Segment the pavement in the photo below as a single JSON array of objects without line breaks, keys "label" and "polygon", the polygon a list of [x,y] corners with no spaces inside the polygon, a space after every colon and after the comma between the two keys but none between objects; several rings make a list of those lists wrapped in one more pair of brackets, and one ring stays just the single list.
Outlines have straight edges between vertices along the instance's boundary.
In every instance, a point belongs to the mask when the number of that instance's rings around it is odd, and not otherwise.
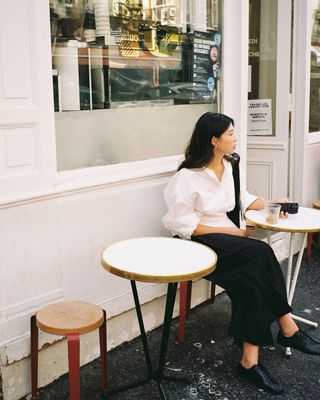
[{"label": "pavement", "polygon": [[[173,320],[167,358],[166,373],[178,376],[182,375],[191,377],[192,383],[188,385],[180,383],[164,382],[167,400],[226,400],[271,399],[275,397],[237,377],[235,371],[242,352],[227,334],[231,311],[229,298],[223,293],[218,295],[213,303],[202,304],[191,311],[186,328],[186,340],[183,345],[176,341],[177,319]],[[276,397],[280,400],[320,400],[320,357],[307,355],[294,350],[290,358],[285,357],[283,348],[277,344],[275,339],[274,345],[260,350],[260,360],[268,369],[274,378],[283,384],[286,392]],[[137,338],[108,352],[108,379],[110,388],[140,379],[146,376],[141,339]],[[303,262],[293,303],[295,314],[320,322],[320,253],[314,249],[311,263]],[[99,362],[96,360],[81,368],[81,400],[156,400],[160,399],[156,384],[152,382],[122,393],[106,396],[99,387]],[[68,380],[66,375],[41,390],[38,400],[68,400]],[[149,345],[154,364],[156,365],[161,333],[161,326],[148,334]],[[301,324],[304,330],[320,341],[320,329]],[[276,338],[277,327],[274,323],[273,332]],[[286,261],[281,268],[286,269]]]}]

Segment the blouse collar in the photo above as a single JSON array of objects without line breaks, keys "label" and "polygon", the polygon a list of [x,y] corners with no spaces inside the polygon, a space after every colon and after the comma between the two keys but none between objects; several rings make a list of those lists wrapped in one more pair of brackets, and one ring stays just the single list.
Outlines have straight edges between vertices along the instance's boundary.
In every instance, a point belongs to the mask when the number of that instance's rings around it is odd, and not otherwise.
[{"label": "blouse collar", "polygon": [[210,176],[212,177],[220,183],[224,180],[226,175],[230,173],[229,172],[231,169],[231,163],[224,158],[223,157],[222,161],[224,165],[225,168],[224,171],[221,181],[219,181],[214,171],[211,169],[207,167],[203,170],[205,172]]}]

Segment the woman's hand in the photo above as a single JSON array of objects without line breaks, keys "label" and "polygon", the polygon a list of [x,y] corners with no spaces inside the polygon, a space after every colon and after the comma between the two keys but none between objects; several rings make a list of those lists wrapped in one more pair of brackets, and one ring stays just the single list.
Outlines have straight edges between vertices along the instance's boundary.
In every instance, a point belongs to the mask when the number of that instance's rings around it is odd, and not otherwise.
[{"label": "woman's hand", "polygon": [[[291,201],[287,198],[277,198],[279,199],[271,200],[270,203],[282,204],[280,203],[287,203]],[[287,213],[289,212],[285,212],[281,211],[280,214],[280,218],[287,218],[289,214]]]}]

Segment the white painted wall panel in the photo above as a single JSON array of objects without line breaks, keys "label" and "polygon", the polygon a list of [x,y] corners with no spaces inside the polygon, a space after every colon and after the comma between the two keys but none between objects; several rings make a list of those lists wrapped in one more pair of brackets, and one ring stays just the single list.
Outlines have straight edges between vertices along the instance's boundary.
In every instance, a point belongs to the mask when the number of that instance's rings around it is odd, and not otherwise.
[{"label": "white painted wall panel", "polygon": [[3,156],[0,161],[0,177],[7,178],[33,174],[39,172],[40,168],[39,161],[40,154],[39,149],[39,126],[36,124],[20,124],[22,125],[9,126],[5,128],[0,128],[0,144],[3,150]]},{"label": "white painted wall panel", "polygon": [[247,188],[249,192],[254,194],[257,190],[263,198],[270,199],[273,197],[272,192],[272,184],[274,180],[273,171],[273,161],[255,161],[251,160],[247,162],[247,181],[248,183]]},{"label": "white painted wall panel", "polygon": [[[0,345],[29,331],[28,317],[32,311],[50,301],[56,300],[62,296],[62,281],[61,262],[59,244],[59,224],[57,204],[57,199],[24,205],[1,210],[0,217],[0,238],[1,242],[0,253],[1,266],[4,270],[4,278],[0,282],[1,301],[0,308]],[[13,322],[18,319],[19,324]],[[12,330],[7,328],[11,326]]]},{"label": "white painted wall panel", "polygon": [[12,0],[10,1],[1,1],[0,26],[0,64],[1,86],[0,107],[16,107],[17,102],[22,105],[30,105],[32,89],[32,64],[31,66],[33,48],[32,43],[34,39],[31,35],[30,29],[32,22],[29,12],[27,0]]},{"label": "white painted wall panel", "polygon": [[49,2],[40,0],[14,0],[10,1],[0,0],[0,146],[0,200],[4,201],[27,193],[42,192],[53,188],[53,180],[56,173],[55,138],[53,110],[50,35],[49,10]]},{"label": "white painted wall panel", "polygon": [[276,198],[287,197],[287,180],[286,169],[287,147],[283,144],[276,144],[274,145],[266,143],[251,143],[248,145],[247,166],[247,182],[248,190],[251,191],[257,190],[263,197],[271,199]]},{"label": "white painted wall panel", "polygon": [[10,130],[6,130],[5,135],[5,146],[7,157],[7,167],[11,168],[15,167],[24,166],[30,166],[34,165],[35,155],[35,140],[32,128],[28,127],[25,128],[15,129],[15,133],[10,134]]}]

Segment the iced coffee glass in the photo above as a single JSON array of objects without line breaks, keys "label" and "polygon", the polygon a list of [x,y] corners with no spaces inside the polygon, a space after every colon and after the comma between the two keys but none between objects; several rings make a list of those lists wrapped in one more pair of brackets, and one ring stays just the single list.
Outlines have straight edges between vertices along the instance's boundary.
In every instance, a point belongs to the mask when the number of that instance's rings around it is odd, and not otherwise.
[{"label": "iced coffee glass", "polygon": [[276,204],[270,203],[265,206],[266,221],[270,224],[277,224],[280,214],[281,206],[280,204]]}]

